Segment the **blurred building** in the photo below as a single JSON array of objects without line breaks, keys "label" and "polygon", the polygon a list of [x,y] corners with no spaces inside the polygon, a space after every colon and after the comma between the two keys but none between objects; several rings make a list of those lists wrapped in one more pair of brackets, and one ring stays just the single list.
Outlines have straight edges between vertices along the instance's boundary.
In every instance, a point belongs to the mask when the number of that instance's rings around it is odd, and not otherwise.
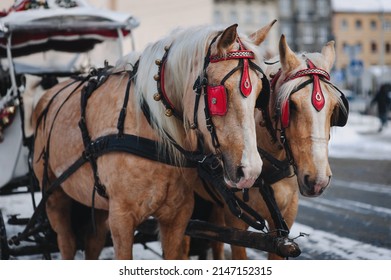
[{"label": "blurred building", "polygon": [[[220,24],[224,26],[228,26],[237,22],[239,31],[248,35],[254,32],[258,29],[266,25],[275,19],[278,19],[278,5],[276,1],[270,0],[213,0],[213,20],[215,24]],[[273,56],[278,54],[279,27],[277,22],[270,31],[266,39],[262,44],[262,46],[266,52],[266,56]]]},{"label": "blurred building", "polygon": [[[159,39],[178,27],[187,27],[195,25],[209,24],[212,23],[212,10],[213,0],[147,0],[142,1],[138,0],[84,0],[97,7],[105,8],[126,13],[133,15],[140,20],[140,26],[135,29],[133,33],[135,40],[135,50],[142,51],[146,45]],[[131,51],[130,46],[124,51]]]},{"label": "blurred building", "polygon": [[288,43],[294,51],[300,52],[302,51],[311,52],[320,51],[323,46],[332,38],[331,25],[331,4],[330,0],[279,0],[278,4],[280,27],[280,32],[286,36]]},{"label": "blurred building", "polygon": [[[338,56],[337,65],[338,69],[348,68],[350,58],[362,60],[366,67],[377,65],[391,65],[391,1],[381,1],[366,0],[360,2],[367,2],[371,5],[359,5],[359,1],[342,1],[338,0],[333,2],[333,32],[335,37]],[[347,5],[349,2],[357,5]]]},{"label": "blurred building", "polygon": [[224,24],[238,23],[240,28],[245,32],[249,33],[253,31],[255,26],[262,26],[274,19],[278,19],[276,26],[271,31],[266,42],[265,47],[276,55],[278,51],[278,42],[280,34],[284,34],[291,48],[296,51],[319,51],[324,44],[332,38],[331,33],[331,7],[330,0],[226,0],[214,0],[214,22]]},{"label": "blurred building", "polygon": [[333,19],[332,28],[336,43],[336,51],[337,55],[336,64],[336,71],[340,73],[348,87],[353,88],[357,93],[364,94],[376,91],[380,84],[391,79],[391,0],[332,0]]}]

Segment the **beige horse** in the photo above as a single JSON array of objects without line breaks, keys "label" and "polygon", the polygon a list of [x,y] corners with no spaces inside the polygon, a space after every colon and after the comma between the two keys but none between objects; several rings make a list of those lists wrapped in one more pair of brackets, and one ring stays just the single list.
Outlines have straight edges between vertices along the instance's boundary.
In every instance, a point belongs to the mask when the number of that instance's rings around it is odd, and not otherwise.
[{"label": "beige horse", "polygon": [[[291,228],[295,220],[298,208],[299,190],[303,196],[314,197],[318,196],[330,185],[331,171],[328,161],[328,146],[330,130],[332,125],[344,126],[347,120],[348,106],[346,99],[328,80],[328,74],[331,70],[335,60],[334,42],[330,42],[323,47],[321,53],[294,54],[289,47],[283,35],[279,44],[280,56],[270,60],[279,62],[267,67],[266,72],[271,81],[271,94],[268,106],[261,111],[256,111],[257,135],[257,145],[276,159],[282,161],[288,158],[291,162],[294,170],[290,176],[272,184],[276,201],[288,227]],[[214,221],[222,225],[245,230],[249,227],[241,220],[233,216],[227,207],[221,208],[216,206],[213,215]],[[258,190],[252,187],[249,191],[249,205],[260,213],[267,220],[271,232],[276,229],[268,209]],[[246,250],[242,247],[232,246],[232,259],[247,259]],[[214,259],[224,259],[223,244],[214,242],[213,247]],[[264,164],[262,173],[267,176],[269,172],[274,170],[269,161],[263,159]],[[205,199],[212,200],[200,186],[197,190]],[[269,254],[269,259],[282,259],[277,254]],[[284,108],[284,104],[288,100],[290,106]],[[288,114],[282,110],[290,110]]]},{"label": "beige horse", "polygon": [[[261,58],[257,56],[257,47],[265,38],[270,27],[259,30],[248,38],[237,34],[237,24],[222,31],[214,27],[195,27],[177,31],[150,45],[141,54],[136,75],[131,79],[130,92],[124,124],[124,133],[160,142],[158,146],[177,165],[166,164],[124,152],[111,152],[96,158],[97,175],[107,197],[95,196],[93,205],[98,211],[104,210],[96,219],[97,233],[86,245],[86,258],[98,258],[107,228],[111,229],[116,259],[130,259],[133,255],[132,250],[135,227],[152,215],[158,220],[162,248],[166,259],[182,258],[181,244],[186,226],[191,215],[193,202],[193,186],[197,176],[196,169],[184,167],[177,168],[188,161],[181,150],[194,151],[202,150],[206,154],[214,153],[223,165],[225,178],[228,184],[240,188],[250,188],[261,172],[262,162],[257,150],[253,110],[257,98],[262,89],[258,72],[248,65],[261,64]],[[67,81],[48,91],[39,102],[34,113],[34,122],[37,126],[34,150],[34,170],[42,189],[46,190],[52,181],[59,177],[85,151],[78,123],[81,118],[81,96],[85,82],[81,87],[79,82]],[[58,245],[63,259],[72,259],[76,251],[75,236],[70,224],[70,210],[72,198],[87,206],[92,206],[92,197],[95,182],[91,166],[88,162],[69,177],[48,197],[46,209],[51,226],[57,234]],[[89,98],[85,113],[86,124],[91,141],[106,135],[114,135],[118,133],[117,125],[130,74],[118,69],[109,70],[109,74]],[[207,82],[198,88],[205,89],[206,98],[198,99],[193,90],[196,81]],[[108,226],[105,217],[104,212],[108,210]],[[164,105],[155,101],[164,98]],[[128,62],[132,66],[137,65],[134,60]],[[149,113],[148,120],[145,111],[146,106]],[[225,106],[215,108],[222,102]],[[130,67],[135,74],[136,68]],[[195,117],[198,121],[195,127]]]}]

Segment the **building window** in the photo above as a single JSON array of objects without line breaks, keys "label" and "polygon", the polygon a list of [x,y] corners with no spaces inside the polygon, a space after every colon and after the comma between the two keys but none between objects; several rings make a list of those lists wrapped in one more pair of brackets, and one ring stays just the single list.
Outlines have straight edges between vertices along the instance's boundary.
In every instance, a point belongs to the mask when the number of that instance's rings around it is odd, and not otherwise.
[{"label": "building window", "polygon": [[391,53],[391,44],[387,42],[385,45],[385,51],[388,55],[389,54]]},{"label": "building window", "polygon": [[321,44],[323,44],[327,42],[328,36],[327,27],[323,26],[321,26],[320,28],[319,26],[318,33],[318,42]]},{"label": "building window", "polygon": [[375,20],[371,20],[370,24],[370,28],[373,30],[376,30],[377,28],[377,22]]},{"label": "building window", "polygon": [[345,42],[343,44],[343,51],[350,56],[353,57],[357,56],[358,54],[362,52],[362,43],[350,44],[349,44]]},{"label": "building window", "polygon": [[291,13],[291,0],[280,0],[279,3],[281,16],[284,16],[289,17]]},{"label": "building window", "polygon": [[342,47],[344,52],[348,52],[347,51],[348,44],[345,42],[343,42]]},{"label": "building window", "polygon": [[341,22],[340,27],[341,25],[341,30],[345,30],[345,32],[348,28],[348,23],[346,19],[342,19]]},{"label": "building window", "polygon": [[355,25],[356,29],[362,29],[362,21],[358,19],[358,20],[355,21]]},{"label": "building window", "polygon": [[323,16],[328,16],[329,12],[329,10],[328,1],[326,0],[318,0],[317,3],[317,9],[319,14]]},{"label": "building window", "polygon": [[376,42],[371,42],[371,51],[372,53],[376,53],[377,51],[377,46]]},{"label": "building window", "polygon": [[297,7],[297,12],[300,20],[307,20],[309,16],[310,16],[313,14],[312,1],[302,0],[298,0]]},{"label": "building window", "polygon": [[383,25],[383,29],[385,30],[389,30],[387,31],[391,30],[391,21],[389,20],[385,20]]},{"label": "building window", "polygon": [[312,44],[314,41],[314,36],[313,27],[310,25],[305,25],[303,29],[303,42],[306,44]]}]

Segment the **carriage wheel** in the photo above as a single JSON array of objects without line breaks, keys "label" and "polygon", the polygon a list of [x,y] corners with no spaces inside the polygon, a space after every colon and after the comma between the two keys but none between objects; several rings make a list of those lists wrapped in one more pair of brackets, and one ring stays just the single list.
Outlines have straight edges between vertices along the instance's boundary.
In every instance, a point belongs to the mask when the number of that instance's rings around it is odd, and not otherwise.
[{"label": "carriage wheel", "polygon": [[5,260],[9,259],[9,249],[8,245],[7,240],[6,230],[2,212],[0,209],[0,260]]}]

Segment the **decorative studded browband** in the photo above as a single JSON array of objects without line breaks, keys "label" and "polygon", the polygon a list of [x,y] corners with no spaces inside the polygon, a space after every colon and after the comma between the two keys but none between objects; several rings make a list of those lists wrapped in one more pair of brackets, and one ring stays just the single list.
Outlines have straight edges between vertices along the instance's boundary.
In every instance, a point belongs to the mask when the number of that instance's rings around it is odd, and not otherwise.
[{"label": "decorative studded browband", "polygon": [[235,50],[237,51],[232,51],[228,52],[225,56],[217,56],[219,55],[210,56],[210,62],[213,63],[217,62],[222,61],[233,59],[254,59],[254,53],[251,51],[239,50]]},{"label": "decorative studded browband", "polygon": [[321,76],[327,80],[329,81],[330,80],[330,76],[328,72],[322,69],[316,67],[311,60],[307,58],[306,62],[308,67],[307,69],[301,70],[292,75],[287,77],[284,81],[284,82],[305,76],[312,76],[313,78],[313,88],[311,98],[313,107],[318,111],[322,110],[325,104],[324,96],[322,91],[321,88],[320,83],[319,76]]},{"label": "decorative studded browband", "polygon": [[[302,77],[307,76],[311,76],[311,79],[301,84],[293,90],[290,94],[291,95],[296,92],[308,85],[308,84],[313,83],[313,88],[311,96],[312,105],[317,111],[321,111],[325,105],[325,101],[323,93],[320,84],[320,77],[321,77],[328,81],[330,80],[330,76],[328,72],[322,69],[316,67],[312,61],[307,58],[306,63],[308,68],[306,69],[300,70],[284,79],[283,83]],[[289,123],[290,116],[289,105],[289,97],[282,105],[281,103],[280,112],[281,124],[283,128],[288,127]],[[282,71],[281,68],[276,74],[271,81],[271,86],[274,91],[278,79],[280,78]]]}]

